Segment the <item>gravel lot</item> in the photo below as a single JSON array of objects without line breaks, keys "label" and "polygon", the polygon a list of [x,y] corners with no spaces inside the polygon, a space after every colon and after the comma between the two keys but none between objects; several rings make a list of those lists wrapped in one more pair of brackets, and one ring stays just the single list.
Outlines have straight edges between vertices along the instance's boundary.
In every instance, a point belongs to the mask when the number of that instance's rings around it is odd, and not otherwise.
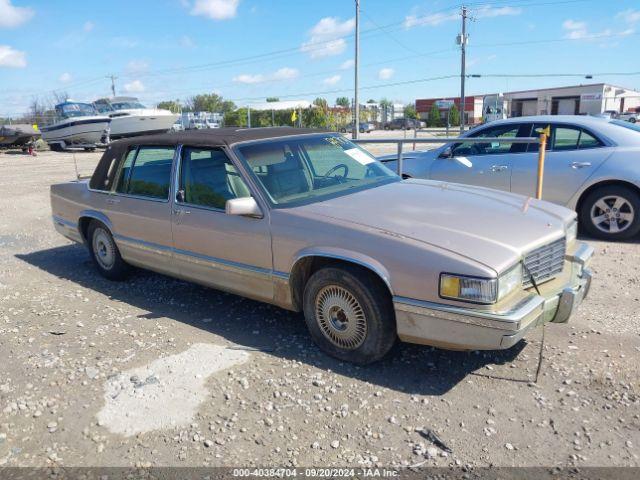
[{"label": "gravel lot", "polygon": [[[71,153],[42,152],[36,157],[0,152],[0,352],[0,466],[141,466],[154,465],[207,466],[403,466],[411,465],[582,466],[591,465],[640,466],[640,373],[640,243],[593,243],[595,279],[590,296],[568,326],[547,325],[542,372],[538,384],[532,383],[540,346],[541,330],[509,351],[497,353],[455,352],[399,344],[385,361],[362,369],[322,355],[308,337],[301,316],[272,307],[140,270],[126,283],[112,283],[98,276],[85,249],[67,241],[55,233],[50,219],[49,184],[73,179],[75,172]],[[75,153],[80,173],[90,174],[101,153]],[[430,428],[452,451],[448,454],[420,434]]]}]

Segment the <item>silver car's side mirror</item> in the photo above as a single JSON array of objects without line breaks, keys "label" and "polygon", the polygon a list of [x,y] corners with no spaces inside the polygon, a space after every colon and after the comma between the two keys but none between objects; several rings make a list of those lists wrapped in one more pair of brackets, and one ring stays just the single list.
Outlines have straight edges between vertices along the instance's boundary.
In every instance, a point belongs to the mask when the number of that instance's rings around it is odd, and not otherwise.
[{"label": "silver car's side mirror", "polygon": [[447,147],[439,154],[439,158],[445,158],[443,159],[452,158],[453,155],[451,147]]},{"label": "silver car's side mirror", "polygon": [[228,200],[226,201],[225,208],[226,214],[232,215],[247,216],[258,218],[262,218],[262,213],[257,203],[253,197],[243,197]]}]

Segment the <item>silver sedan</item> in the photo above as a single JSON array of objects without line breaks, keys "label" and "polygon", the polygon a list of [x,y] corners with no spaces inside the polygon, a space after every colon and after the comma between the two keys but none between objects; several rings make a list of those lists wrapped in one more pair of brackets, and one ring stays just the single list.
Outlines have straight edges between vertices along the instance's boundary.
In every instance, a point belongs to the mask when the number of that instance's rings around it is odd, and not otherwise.
[{"label": "silver sedan", "polygon": [[[537,116],[514,118],[496,121],[468,132],[463,137],[488,137],[505,138],[537,136],[539,129],[551,126],[551,135],[547,149],[543,194],[543,199],[566,206],[578,212],[581,227],[592,236],[605,239],[618,240],[631,238],[640,232],[640,126],[628,122],[581,116]],[[409,152],[404,156],[403,173],[405,177],[424,178],[482,186],[531,196],[535,195],[538,151],[538,144],[520,144],[505,142],[472,143],[461,141],[424,152]],[[389,167],[395,169],[397,156],[392,155],[379,158]]]}]

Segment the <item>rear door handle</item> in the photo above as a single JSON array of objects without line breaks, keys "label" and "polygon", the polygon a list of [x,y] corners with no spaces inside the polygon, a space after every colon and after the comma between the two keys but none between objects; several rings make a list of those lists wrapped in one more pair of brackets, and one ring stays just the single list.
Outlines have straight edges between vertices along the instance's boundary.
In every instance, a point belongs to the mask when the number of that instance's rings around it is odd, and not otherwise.
[{"label": "rear door handle", "polygon": [[491,171],[493,172],[497,172],[504,171],[508,169],[508,165],[494,165],[491,167]]},{"label": "rear door handle", "polygon": [[107,205],[108,204],[113,205],[120,203],[120,199],[110,198],[106,200]]},{"label": "rear door handle", "polygon": [[590,162],[572,162],[571,164],[571,168],[575,169],[579,169],[592,166]]}]

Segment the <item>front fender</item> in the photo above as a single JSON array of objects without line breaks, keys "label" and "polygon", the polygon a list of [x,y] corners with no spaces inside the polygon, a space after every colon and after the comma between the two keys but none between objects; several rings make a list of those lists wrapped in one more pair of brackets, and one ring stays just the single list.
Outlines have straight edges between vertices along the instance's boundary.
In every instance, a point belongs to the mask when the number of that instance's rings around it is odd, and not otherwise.
[{"label": "front fender", "polygon": [[295,271],[296,265],[305,258],[312,257],[320,257],[331,258],[345,261],[360,265],[371,270],[379,276],[393,295],[390,276],[388,270],[378,261],[364,254],[347,249],[332,247],[308,247],[298,252],[295,256],[289,270],[291,272]]}]

